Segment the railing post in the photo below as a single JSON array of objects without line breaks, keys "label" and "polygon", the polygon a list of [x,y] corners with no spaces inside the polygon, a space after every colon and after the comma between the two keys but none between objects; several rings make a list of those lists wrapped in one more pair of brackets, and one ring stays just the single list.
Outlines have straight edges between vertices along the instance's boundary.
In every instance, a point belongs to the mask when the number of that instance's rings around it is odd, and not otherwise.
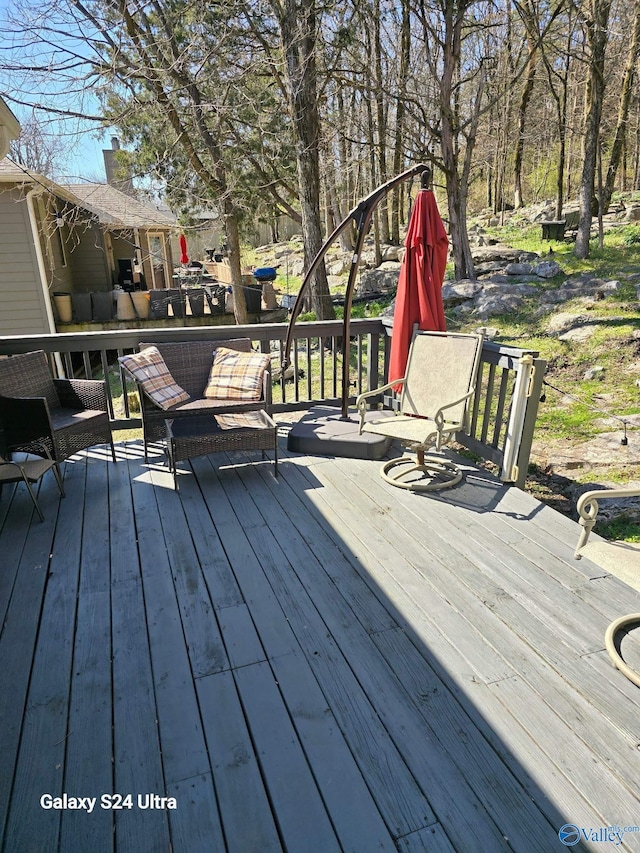
[{"label": "railing post", "polygon": [[540,384],[544,373],[545,362],[535,358],[530,354],[526,354],[520,360],[514,389],[505,442],[503,463],[500,476],[503,482],[511,482],[520,487],[525,483],[527,467],[539,397],[539,384],[536,392],[536,373]]},{"label": "railing post", "polygon": [[533,374],[531,378],[529,395],[527,402],[516,466],[519,474],[514,484],[519,488],[523,488],[527,475],[535,425],[546,367],[546,360],[535,357],[533,367]]}]

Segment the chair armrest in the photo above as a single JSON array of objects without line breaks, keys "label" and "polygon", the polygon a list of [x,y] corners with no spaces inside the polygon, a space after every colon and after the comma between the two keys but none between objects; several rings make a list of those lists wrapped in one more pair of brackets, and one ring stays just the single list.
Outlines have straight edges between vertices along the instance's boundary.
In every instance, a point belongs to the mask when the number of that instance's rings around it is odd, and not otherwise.
[{"label": "chair armrest", "polygon": [[433,420],[441,428],[444,424],[444,418],[442,414],[446,410],[455,406],[471,398],[475,393],[475,387],[458,399],[442,406],[435,413]]},{"label": "chair armrest", "polygon": [[0,419],[4,432],[4,438],[7,450],[17,449],[22,446],[36,442],[42,439],[53,439],[53,430],[47,401],[45,397],[27,397],[17,398],[0,396]]},{"label": "chair armrest", "polygon": [[579,522],[583,529],[582,529],[574,554],[575,559],[581,559],[580,551],[583,549],[596,522],[600,500],[640,496],[640,487],[612,489],[605,488],[584,492],[577,501],[577,510],[579,517]]},{"label": "chair armrest", "polygon": [[364,392],[357,397],[356,402],[356,406],[360,416],[359,433],[362,433],[363,427],[365,422],[366,408],[365,400],[370,397],[379,395],[383,391],[388,390],[396,386],[404,383],[406,378],[404,377],[398,379],[370,391]]},{"label": "chair armrest", "polygon": [[54,384],[62,407],[76,409],[91,409],[101,411],[107,411],[106,383],[102,380],[54,379]]}]

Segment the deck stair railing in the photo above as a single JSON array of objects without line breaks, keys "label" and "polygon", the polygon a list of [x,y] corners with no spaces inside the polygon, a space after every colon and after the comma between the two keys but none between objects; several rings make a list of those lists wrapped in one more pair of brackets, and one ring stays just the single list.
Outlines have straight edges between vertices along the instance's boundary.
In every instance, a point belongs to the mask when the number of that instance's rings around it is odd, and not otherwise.
[{"label": "deck stair railing", "polygon": [[[271,413],[300,410],[319,404],[340,406],[342,395],[342,321],[323,321],[296,324],[290,366],[283,376],[279,369],[284,353],[287,325],[279,323],[230,326],[157,328],[0,337],[0,357],[40,349],[50,353],[52,368],[57,376],[92,378],[108,376],[108,403],[113,430],[140,429],[141,422],[134,404],[135,390],[118,365],[117,356],[137,349],[141,341],[180,341],[211,339],[212,347],[231,338],[250,337],[255,348],[271,354],[274,380],[267,406]],[[535,353],[485,342],[482,353],[481,370],[468,433],[458,436],[460,442],[475,454],[500,466],[503,480],[523,485],[526,473],[545,364]],[[350,402],[360,393],[380,386],[386,379],[390,340],[380,318],[351,320],[350,329]]]}]

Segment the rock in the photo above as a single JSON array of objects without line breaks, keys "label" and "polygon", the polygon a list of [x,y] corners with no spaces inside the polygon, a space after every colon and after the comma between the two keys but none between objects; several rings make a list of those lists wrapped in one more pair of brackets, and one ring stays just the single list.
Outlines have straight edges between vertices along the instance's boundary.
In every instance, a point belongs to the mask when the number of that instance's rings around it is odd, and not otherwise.
[{"label": "rock", "polygon": [[604,377],[604,368],[600,366],[594,366],[586,371],[583,377],[584,381],[596,380],[594,379],[602,380]]},{"label": "rock", "polygon": [[503,269],[503,263],[499,261],[495,261],[493,262],[486,262],[475,265],[475,271],[477,275],[486,275]]},{"label": "rock", "polygon": [[558,336],[558,340],[569,342],[580,343],[589,339],[596,332],[596,327],[592,326],[579,326],[579,327],[571,329]]},{"label": "rock", "polygon": [[557,336],[573,328],[580,327],[589,322],[589,318],[585,315],[574,314],[566,312],[562,312],[555,315],[550,319],[546,327],[547,335]]},{"label": "rock", "polygon": [[604,282],[598,286],[597,292],[605,294],[613,292],[617,292],[622,287],[622,283],[618,280],[612,280]]},{"label": "rock", "polygon": [[631,206],[627,211],[625,216],[625,220],[629,222],[633,222],[640,221],[640,206]]},{"label": "rock", "polygon": [[532,270],[533,273],[538,276],[546,279],[551,278],[561,273],[561,269],[558,263],[554,261],[550,261],[542,261],[534,266]]},{"label": "rock", "polygon": [[328,274],[332,276],[340,276],[348,272],[350,268],[350,262],[345,259],[337,259],[329,264],[327,270]]},{"label": "rock", "polygon": [[388,268],[384,269],[380,268],[376,269],[367,270],[361,273],[356,291],[358,295],[366,295],[370,293],[386,292],[397,287],[399,275],[400,264],[393,264],[393,269]]},{"label": "rock", "polygon": [[521,251],[504,245],[497,244],[478,248],[473,250],[472,255],[474,262],[481,263],[500,262],[503,266],[510,262],[516,262],[520,261]]},{"label": "rock", "polygon": [[482,284],[475,280],[466,279],[455,282],[445,282],[442,288],[442,297],[445,307],[452,307],[473,299],[482,289]]},{"label": "rock", "polygon": [[504,271],[506,275],[528,275],[532,273],[532,265],[527,263],[517,262],[513,262],[515,263],[510,263],[505,267]]},{"label": "rock", "polygon": [[538,261],[540,257],[537,253],[533,252],[520,252],[518,256],[518,262],[523,263]]},{"label": "rock", "polygon": [[500,335],[500,330],[495,327],[480,326],[475,330],[476,334],[481,334],[487,340],[493,340]]},{"label": "rock", "polygon": [[492,316],[507,314],[517,311],[522,307],[523,301],[523,297],[513,294],[495,294],[483,292],[478,297],[476,301],[474,313],[483,319],[486,319]]},{"label": "rock", "polygon": [[400,252],[402,247],[398,246],[385,246],[382,250],[382,257],[383,261],[398,261]]},{"label": "rock", "polygon": [[346,280],[341,276],[337,276],[329,274],[328,273],[327,280],[330,289],[337,287],[344,286]]},{"label": "rock", "polygon": [[516,295],[522,297],[528,297],[533,296],[539,293],[538,287],[532,284],[525,282],[517,282],[511,281],[508,277],[498,276],[492,276],[484,286],[485,293],[490,293],[494,295]]}]

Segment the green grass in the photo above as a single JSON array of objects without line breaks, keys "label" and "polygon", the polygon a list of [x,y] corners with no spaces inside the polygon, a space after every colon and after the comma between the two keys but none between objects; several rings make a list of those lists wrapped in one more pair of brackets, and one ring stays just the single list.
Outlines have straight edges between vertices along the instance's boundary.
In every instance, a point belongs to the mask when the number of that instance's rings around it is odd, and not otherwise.
[{"label": "green grass", "polygon": [[635,543],[640,542],[640,524],[637,517],[626,515],[622,515],[608,521],[596,522],[595,532],[599,535],[608,540],[622,540]]}]

